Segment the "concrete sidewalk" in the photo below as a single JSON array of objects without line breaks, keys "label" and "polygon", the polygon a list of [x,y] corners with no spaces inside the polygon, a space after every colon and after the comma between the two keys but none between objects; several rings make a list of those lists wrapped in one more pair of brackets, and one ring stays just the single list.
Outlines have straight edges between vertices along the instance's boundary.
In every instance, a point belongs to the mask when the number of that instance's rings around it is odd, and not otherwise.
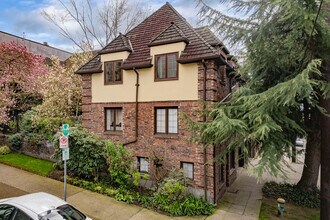
[{"label": "concrete sidewalk", "polygon": [[[255,178],[248,175],[246,170],[240,170],[239,176],[228,192],[226,192],[224,196],[213,215],[209,216],[185,217],[171,217],[140,207],[116,201],[115,199],[79,188],[74,186],[68,185],[67,196],[67,201],[95,220],[127,220],[150,220],[155,219],[159,220],[176,219],[180,220],[189,219],[193,219],[200,220],[204,219],[211,220],[219,219],[240,220],[247,220],[258,219],[261,203],[262,194],[261,189],[262,185],[257,183]],[[2,183],[11,186],[17,195],[42,191],[50,193],[63,199],[63,183],[58,181],[37,175],[2,164],[0,164],[0,192]]]}]

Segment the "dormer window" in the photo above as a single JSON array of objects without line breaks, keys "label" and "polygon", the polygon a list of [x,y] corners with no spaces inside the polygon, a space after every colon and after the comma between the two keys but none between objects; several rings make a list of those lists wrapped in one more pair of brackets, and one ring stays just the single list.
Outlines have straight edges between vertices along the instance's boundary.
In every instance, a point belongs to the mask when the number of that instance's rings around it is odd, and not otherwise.
[{"label": "dormer window", "polygon": [[169,53],[171,54],[167,54],[157,55],[155,57],[155,81],[170,80],[174,80],[178,79],[178,65],[177,61],[178,53]]},{"label": "dormer window", "polygon": [[118,61],[111,61],[105,62],[104,69],[105,67],[104,73],[105,71],[105,79],[104,77],[105,82],[103,83],[108,84],[120,84],[123,82],[122,71],[121,64],[122,66],[122,61],[120,60]]}]

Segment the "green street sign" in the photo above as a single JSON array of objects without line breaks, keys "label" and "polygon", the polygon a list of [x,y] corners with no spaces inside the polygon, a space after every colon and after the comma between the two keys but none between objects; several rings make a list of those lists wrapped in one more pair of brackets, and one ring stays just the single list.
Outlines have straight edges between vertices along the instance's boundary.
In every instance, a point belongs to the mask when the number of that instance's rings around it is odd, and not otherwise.
[{"label": "green street sign", "polygon": [[62,127],[62,135],[65,136],[69,136],[69,124],[63,124]]}]

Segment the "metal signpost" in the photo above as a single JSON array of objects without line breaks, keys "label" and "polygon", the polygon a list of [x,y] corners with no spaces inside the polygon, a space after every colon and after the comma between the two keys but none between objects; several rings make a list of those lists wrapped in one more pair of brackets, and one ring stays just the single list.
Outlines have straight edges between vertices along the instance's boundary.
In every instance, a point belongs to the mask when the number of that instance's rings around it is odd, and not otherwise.
[{"label": "metal signpost", "polygon": [[67,193],[67,165],[66,163],[69,158],[69,142],[68,138],[69,134],[69,124],[63,124],[62,127],[62,137],[61,135],[59,139],[60,143],[60,147],[62,150],[62,159],[64,162],[64,201],[66,201]]}]

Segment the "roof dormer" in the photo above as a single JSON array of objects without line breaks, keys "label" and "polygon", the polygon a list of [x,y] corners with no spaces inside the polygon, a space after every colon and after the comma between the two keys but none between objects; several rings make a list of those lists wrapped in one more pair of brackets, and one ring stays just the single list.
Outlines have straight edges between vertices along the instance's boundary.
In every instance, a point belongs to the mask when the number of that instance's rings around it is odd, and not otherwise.
[{"label": "roof dormer", "polygon": [[168,27],[156,37],[148,44],[149,47],[162,45],[175,43],[184,42],[185,44],[189,44],[189,40],[188,39],[184,34],[180,28],[173,22],[170,23],[172,24]]}]

